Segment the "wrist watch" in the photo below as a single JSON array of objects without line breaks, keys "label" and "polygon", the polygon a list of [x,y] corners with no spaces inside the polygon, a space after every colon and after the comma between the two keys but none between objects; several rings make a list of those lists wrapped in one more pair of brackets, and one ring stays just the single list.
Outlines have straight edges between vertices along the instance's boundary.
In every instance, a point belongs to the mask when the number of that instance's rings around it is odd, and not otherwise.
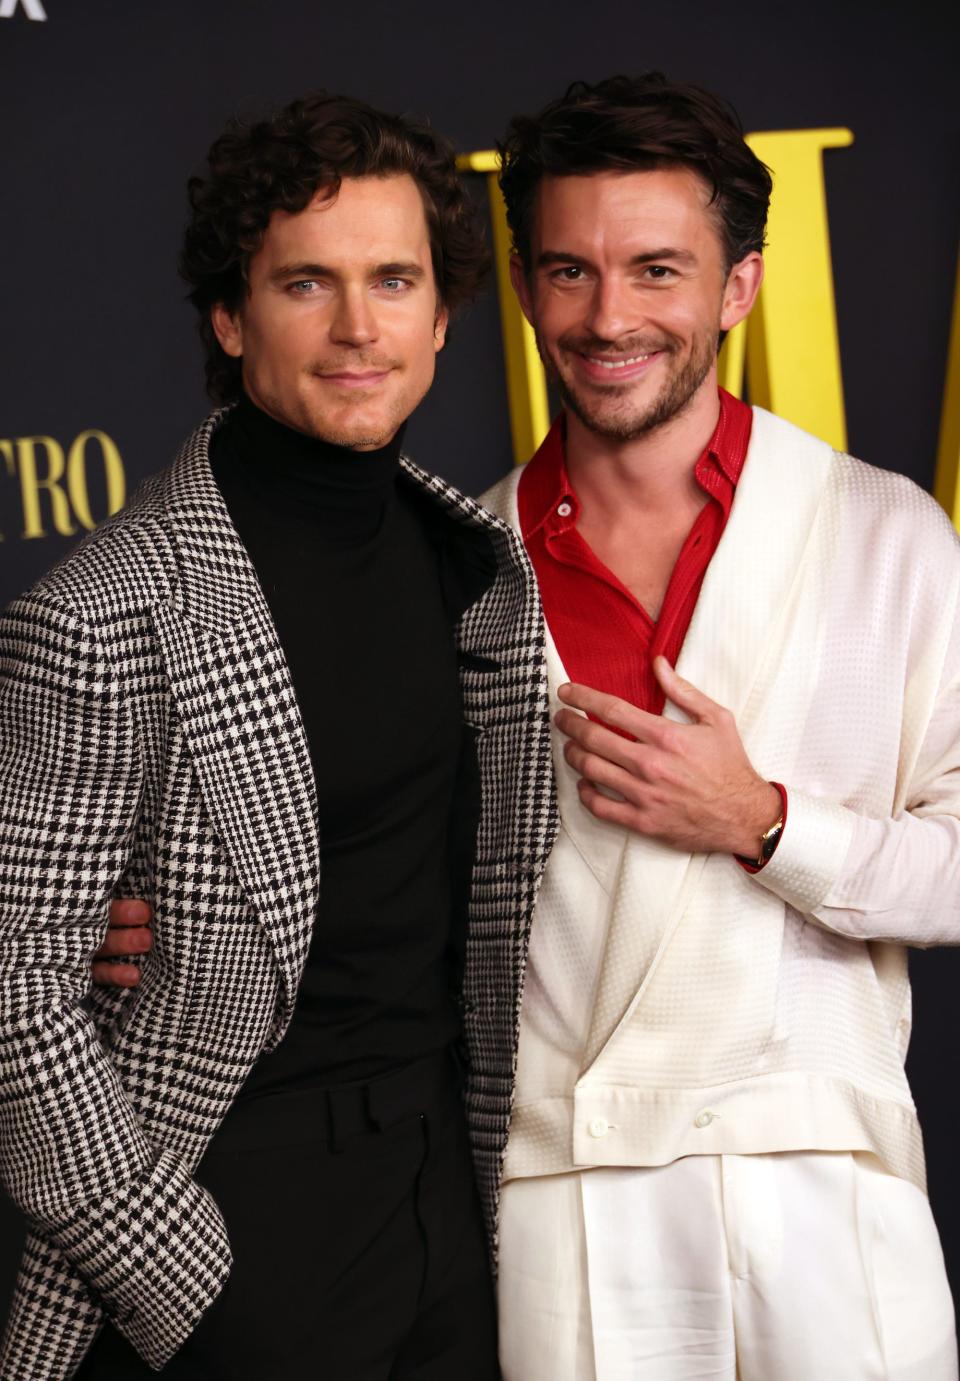
[{"label": "wrist watch", "polygon": [[734,855],[749,871],[761,870],[773,855],[778,845],[784,828],[787,808],[787,799],[785,789],[777,782],[771,782],[781,797],[781,811],[774,823],[761,834],[757,858],[753,859],[740,855]]},{"label": "wrist watch", "polygon": [[778,818],[761,836],[758,855],[754,866],[761,867],[767,863],[772,856],[778,844],[784,825],[784,813],[782,807]]}]

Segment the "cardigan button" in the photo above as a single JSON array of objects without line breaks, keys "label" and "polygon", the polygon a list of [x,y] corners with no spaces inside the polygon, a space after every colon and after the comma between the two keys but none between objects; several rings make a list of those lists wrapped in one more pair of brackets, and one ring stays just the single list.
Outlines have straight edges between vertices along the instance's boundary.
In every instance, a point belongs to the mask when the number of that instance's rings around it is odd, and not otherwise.
[{"label": "cardigan button", "polygon": [[704,1110],[697,1115],[694,1120],[694,1126],[699,1129],[703,1129],[709,1126],[715,1118],[716,1114],[709,1110]]},{"label": "cardigan button", "polygon": [[595,1138],[601,1138],[605,1136],[609,1129],[609,1125],[606,1119],[602,1117],[598,1117],[591,1120],[588,1126],[589,1135]]}]

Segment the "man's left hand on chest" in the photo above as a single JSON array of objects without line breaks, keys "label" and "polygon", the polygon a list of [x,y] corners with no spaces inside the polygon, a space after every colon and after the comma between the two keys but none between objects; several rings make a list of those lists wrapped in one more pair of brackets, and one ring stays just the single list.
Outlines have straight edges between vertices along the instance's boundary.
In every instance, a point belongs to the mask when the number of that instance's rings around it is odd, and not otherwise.
[{"label": "man's left hand on chest", "polygon": [[[732,713],[677,675],[663,656],[654,659],[654,672],[667,697],[690,717],[692,723],[684,724],[649,713],[617,697],[582,686],[564,685],[558,694],[568,707],[556,715],[557,726],[569,737],[564,756],[582,778],[578,785],[582,803],[593,815],[691,852],[723,852],[756,858],[760,838],[781,813],[779,791],[754,770],[743,747]],[[601,723],[586,719],[575,710],[587,712]],[[605,792],[614,791],[620,799],[613,799]]]}]

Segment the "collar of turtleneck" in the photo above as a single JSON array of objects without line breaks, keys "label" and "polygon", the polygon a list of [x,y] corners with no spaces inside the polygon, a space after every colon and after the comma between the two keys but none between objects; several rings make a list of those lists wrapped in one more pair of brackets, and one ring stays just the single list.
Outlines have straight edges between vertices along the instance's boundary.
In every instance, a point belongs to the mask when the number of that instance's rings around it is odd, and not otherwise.
[{"label": "collar of turtleneck", "polygon": [[403,426],[387,445],[374,451],[359,451],[307,436],[273,419],[244,395],[215,435],[212,459],[214,474],[228,504],[244,494],[292,516],[308,519],[312,526],[340,540],[361,541],[375,534],[396,492]]}]

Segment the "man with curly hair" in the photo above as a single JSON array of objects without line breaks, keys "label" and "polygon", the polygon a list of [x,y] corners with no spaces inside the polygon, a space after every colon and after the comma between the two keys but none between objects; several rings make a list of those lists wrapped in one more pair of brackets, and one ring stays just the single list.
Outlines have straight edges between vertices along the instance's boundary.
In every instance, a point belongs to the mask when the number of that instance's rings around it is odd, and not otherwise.
[{"label": "man with curly hair", "polygon": [[[211,149],[206,177],[194,179],[182,267],[198,311],[215,411],[187,441],[177,460],[8,611],[0,627],[0,910],[4,939],[0,1039],[0,1165],[31,1227],[0,1362],[3,1381],[122,1378],[337,1378],[485,1381],[498,1375],[492,1287],[463,1111],[460,1044],[466,1028],[476,1160],[491,1192],[505,1130],[512,1071],[511,1002],[490,1003],[520,984],[513,928],[529,911],[553,825],[546,710],[530,712],[543,678],[540,612],[529,566],[511,529],[401,455],[404,424],[430,386],[451,313],[475,291],[487,262],[447,144],[422,123],[321,93],[251,127],[233,123]],[[154,942],[138,982],[89,993],[89,967],[114,897],[143,898],[153,908]]]}]

